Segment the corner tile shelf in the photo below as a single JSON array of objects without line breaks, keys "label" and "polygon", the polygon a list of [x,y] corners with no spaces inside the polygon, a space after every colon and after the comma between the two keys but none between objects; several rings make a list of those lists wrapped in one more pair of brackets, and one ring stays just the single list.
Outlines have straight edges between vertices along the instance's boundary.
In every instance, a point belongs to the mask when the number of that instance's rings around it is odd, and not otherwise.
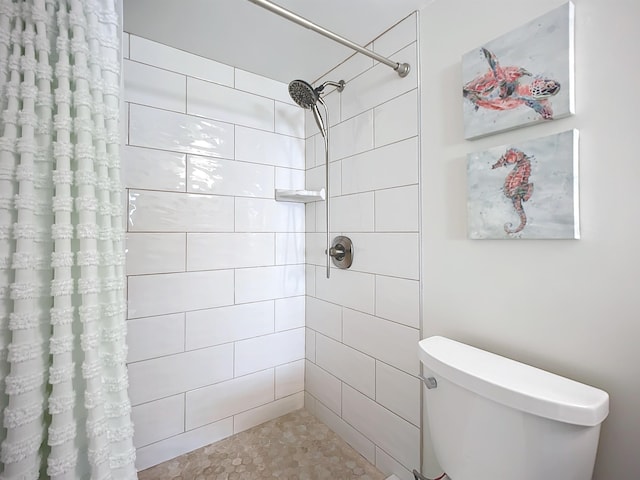
[{"label": "corner tile shelf", "polygon": [[324,188],[318,191],[304,190],[297,190],[275,189],[275,197],[276,201],[306,203],[325,200],[325,190]]}]

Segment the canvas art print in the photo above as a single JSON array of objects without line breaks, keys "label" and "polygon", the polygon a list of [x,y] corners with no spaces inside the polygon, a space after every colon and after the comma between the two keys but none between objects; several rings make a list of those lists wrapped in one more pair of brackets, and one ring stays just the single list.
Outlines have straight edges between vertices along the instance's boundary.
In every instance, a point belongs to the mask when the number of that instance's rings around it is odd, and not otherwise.
[{"label": "canvas art print", "polygon": [[573,27],[574,9],[573,4],[569,2],[498,38],[481,45],[464,55],[462,60],[464,135],[467,140],[539,122],[543,122],[574,114],[573,73]]},{"label": "canvas art print", "polygon": [[498,147],[468,155],[468,228],[470,239],[579,239],[578,192],[578,134],[577,129],[554,135]]}]

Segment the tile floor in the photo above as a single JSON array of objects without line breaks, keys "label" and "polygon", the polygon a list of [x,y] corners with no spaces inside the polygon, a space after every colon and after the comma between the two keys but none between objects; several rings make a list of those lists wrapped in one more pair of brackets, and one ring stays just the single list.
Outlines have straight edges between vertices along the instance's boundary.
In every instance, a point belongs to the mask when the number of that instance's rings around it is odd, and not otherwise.
[{"label": "tile floor", "polygon": [[228,438],[140,472],[138,480],[249,480],[260,479],[305,480],[382,480],[387,478],[326,426],[305,410],[301,409],[252,428]]}]

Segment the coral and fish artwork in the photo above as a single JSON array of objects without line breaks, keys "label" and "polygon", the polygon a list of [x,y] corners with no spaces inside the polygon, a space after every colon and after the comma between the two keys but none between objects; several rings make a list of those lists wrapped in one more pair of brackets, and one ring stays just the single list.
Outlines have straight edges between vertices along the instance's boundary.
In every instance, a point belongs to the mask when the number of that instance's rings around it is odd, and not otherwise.
[{"label": "coral and fish artwork", "polygon": [[465,54],[462,60],[464,130],[466,139],[472,139],[499,132],[567,116],[574,113],[573,77],[574,73],[573,40],[574,6],[569,2],[528,23]]},{"label": "coral and fish artwork", "polygon": [[467,158],[468,184],[468,229],[470,239],[579,239],[578,186],[578,130],[571,130],[559,134],[497,147],[484,151],[469,154]]}]

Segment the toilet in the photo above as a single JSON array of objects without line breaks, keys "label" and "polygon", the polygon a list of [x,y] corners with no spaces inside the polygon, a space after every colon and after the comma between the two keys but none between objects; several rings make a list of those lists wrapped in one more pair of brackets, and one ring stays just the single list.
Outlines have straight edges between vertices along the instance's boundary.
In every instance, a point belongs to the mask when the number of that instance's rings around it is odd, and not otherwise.
[{"label": "toilet", "polygon": [[419,341],[419,356],[423,365],[428,421],[432,445],[438,462],[451,480],[591,480],[594,466],[601,424],[609,413],[609,395],[601,390],[501,356],[440,336],[435,336]]}]

